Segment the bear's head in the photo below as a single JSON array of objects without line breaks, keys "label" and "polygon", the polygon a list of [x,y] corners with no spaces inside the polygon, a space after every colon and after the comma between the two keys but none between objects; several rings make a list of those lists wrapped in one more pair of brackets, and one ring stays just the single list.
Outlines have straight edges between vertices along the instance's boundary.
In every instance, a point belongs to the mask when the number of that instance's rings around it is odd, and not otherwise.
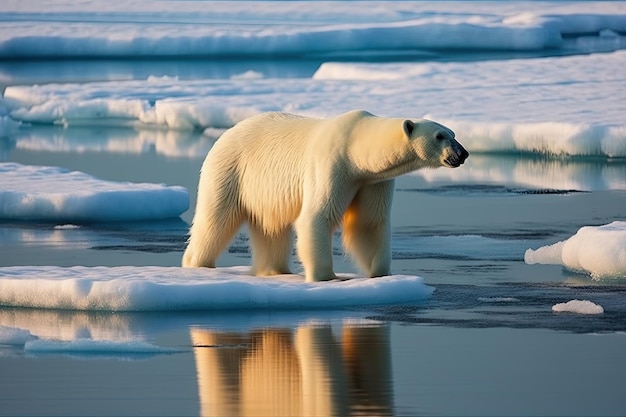
[{"label": "bear's head", "polygon": [[455,135],[453,131],[445,126],[430,120],[423,119],[415,121],[409,120],[404,120],[403,125],[403,130],[409,141],[411,147],[419,159],[426,162],[426,165],[435,167],[442,166],[453,168],[459,167],[466,160],[469,155],[468,151],[455,139]]}]

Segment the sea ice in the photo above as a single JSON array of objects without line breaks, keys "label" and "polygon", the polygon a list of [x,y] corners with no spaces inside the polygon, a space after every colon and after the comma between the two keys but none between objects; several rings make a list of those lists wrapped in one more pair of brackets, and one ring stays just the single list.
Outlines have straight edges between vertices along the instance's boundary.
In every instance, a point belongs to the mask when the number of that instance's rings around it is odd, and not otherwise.
[{"label": "sea ice", "polygon": [[626,278],[626,221],[616,221],[609,224],[598,226],[587,226],[580,228],[576,234],[566,240],[534,250],[529,248],[525,253],[524,259],[527,264],[561,264],[571,270],[590,274],[594,279],[611,278]]},{"label": "sea ice", "polygon": [[67,268],[51,266],[0,267],[0,306],[74,310],[113,311],[225,310],[248,309],[333,309],[363,305],[376,305],[410,303],[428,298],[435,289],[424,284],[422,277],[397,275],[377,278],[354,278],[329,282],[305,283],[301,276],[280,276],[268,278],[251,277],[247,267],[206,268],[154,267],[73,267]]},{"label": "sea ice", "polygon": [[561,303],[555,304],[552,308],[552,312],[569,312],[573,313],[590,315],[603,314],[604,312],[603,307],[588,300],[572,300],[565,303]]},{"label": "sea ice", "polygon": [[209,8],[203,2],[140,1],[106,4],[91,0],[81,2],[79,9],[65,1],[38,1],[35,8],[27,2],[3,1],[0,6],[4,18],[0,25],[0,56],[5,58],[26,57],[130,57],[199,56],[257,57],[262,56],[346,56],[357,53],[382,54],[394,51],[401,53],[447,49],[464,50],[535,51],[555,48],[579,50],[590,45],[588,41],[580,45],[567,40],[597,34],[593,39],[605,41],[595,48],[619,47],[622,43],[605,35],[609,31],[618,34],[626,32],[626,18],[619,2],[483,2],[439,2],[425,3],[374,1],[363,4],[356,2],[270,2],[212,2]]},{"label": "sea ice", "polygon": [[57,167],[33,166],[7,162],[0,164],[0,219],[66,222],[132,221],[145,220],[156,220],[177,217],[188,209],[189,203],[188,191],[184,187],[145,183],[125,183],[100,180],[82,172],[72,171]]},{"label": "sea ice", "polygon": [[[242,119],[264,111],[289,111],[317,117],[328,117],[354,108],[364,108],[382,116],[426,117],[444,123],[453,129],[470,152],[520,152],[541,154],[615,157],[626,157],[626,126],[623,121],[624,106],[621,97],[626,96],[626,75],[606,69],[621,67],[626,60],[626,50],[613,53],[553,58],[488,61],[471,63],[443,62],[363,64],[357,63],[326,63],[310,78],[277,79],[250,77],[231,79],[180,80],[175,78],[103,82],[8,86],[4,92],[8,115],[16,123],[58,124],[66,126],[127,126],[176,130],[206,131],[213,139],[217,129],[229,128]],[[150,137],[128,142],[117,140],[114,146],[142,149],[162,135],[151,130]],[[16,146],[29,148],[50,146],[23,132],[30,129],[21,128]],[[419,95],[419,101],[396,99],[405,95],[407,81]],[[193,147],[201,153],[209,142],[193,141]],[[100,143],[87,144],[82,139],[78,146],[99,148]],[[469,100],[482,103],[478,109]],[[511,112],[512,99],[516,110]]]}]

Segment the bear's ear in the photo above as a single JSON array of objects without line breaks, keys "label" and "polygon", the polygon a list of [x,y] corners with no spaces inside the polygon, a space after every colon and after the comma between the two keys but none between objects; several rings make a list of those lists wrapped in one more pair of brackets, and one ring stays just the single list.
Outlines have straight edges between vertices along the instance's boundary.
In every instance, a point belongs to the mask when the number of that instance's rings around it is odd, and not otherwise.
[{"label": "bear's ear", "polygon": [[408,138],[411,138],[414,128],[414,122],[410,120],[404,120],[403,125],[403,129],[405,133]]}]

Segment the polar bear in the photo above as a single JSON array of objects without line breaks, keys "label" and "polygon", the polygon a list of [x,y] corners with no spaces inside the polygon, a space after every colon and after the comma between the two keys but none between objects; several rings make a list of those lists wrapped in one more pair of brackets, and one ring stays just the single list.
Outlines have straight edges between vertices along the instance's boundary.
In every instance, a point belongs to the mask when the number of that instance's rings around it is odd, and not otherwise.
[{"label": "polar bear", "polygon": [[354,110],[333,118],[321,119],[277,112],[260,114],[241,121],[222,135],[209,152],[201,168],[196,209],[182,263],[184,267],[215,267],[215,261],[243,223],[248,223],[253,259],[252,273],[258,277],[290,273],[289,265],[294,229],[296,233],[297,254],[303,266],[307,282],[335,279],[332,254],[332,233],[337,228],[343,225],[343,246],[364,273],[370,277],[389,275],[391,261],[390,234],[390,212],[394,188],[394,177],[426,167],[459,167],[469,155],[449,128],[432,121],[379,117],[362,110]]}]

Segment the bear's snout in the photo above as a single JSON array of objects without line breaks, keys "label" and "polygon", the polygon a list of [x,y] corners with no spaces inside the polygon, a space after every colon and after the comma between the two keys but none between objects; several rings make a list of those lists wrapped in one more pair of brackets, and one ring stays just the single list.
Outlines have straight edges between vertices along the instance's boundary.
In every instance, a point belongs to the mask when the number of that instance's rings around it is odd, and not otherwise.
[{"label": "bear's snout", "polygon": [[452,153],[451,151],[444,161],[448,166],[455,168],[458,167],[464,163],[469,156],[469,152],[459,143],[455,141],[452,146]]}]

